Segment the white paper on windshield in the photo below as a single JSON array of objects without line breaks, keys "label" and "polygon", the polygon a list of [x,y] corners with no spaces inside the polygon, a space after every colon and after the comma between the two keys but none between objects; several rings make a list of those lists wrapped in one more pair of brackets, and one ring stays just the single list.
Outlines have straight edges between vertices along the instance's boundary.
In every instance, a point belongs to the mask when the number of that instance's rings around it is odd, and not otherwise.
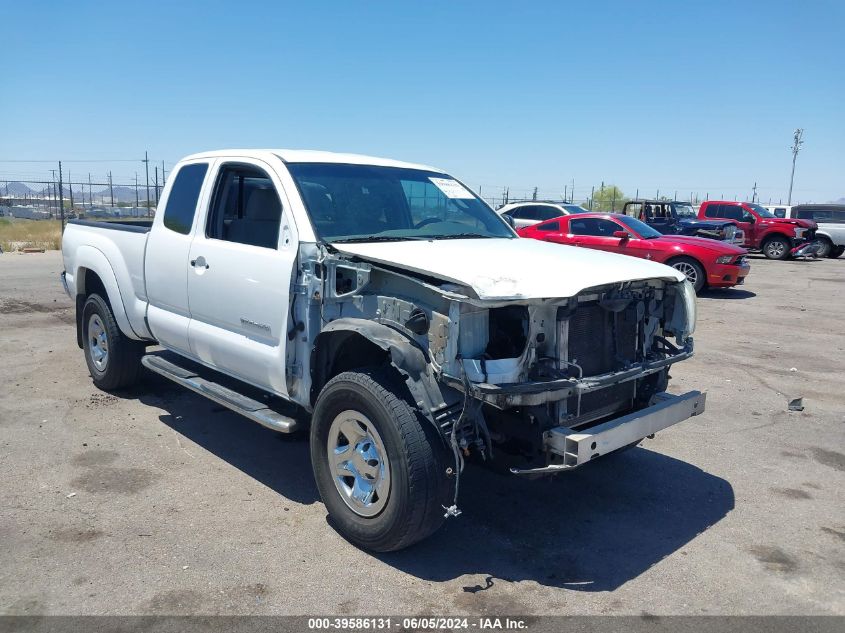
[{"label": "white paper on windshield", "polygon": [[474,195],[458,182],[452,179],[430,177],[429,180],[443,192],[448,198],[455,199],[473,199]]}]

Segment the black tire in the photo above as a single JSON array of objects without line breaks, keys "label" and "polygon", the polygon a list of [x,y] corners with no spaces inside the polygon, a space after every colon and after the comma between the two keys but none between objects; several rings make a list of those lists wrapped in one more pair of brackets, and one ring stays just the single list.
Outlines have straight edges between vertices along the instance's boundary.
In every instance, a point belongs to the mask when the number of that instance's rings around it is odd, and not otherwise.
[{"label": "black tire", "polygon": [[816,253],[816,257],[821,258],[825,257],[829,257],[833,250],[834,246],[828,238],[824,237],[819,237],[817,240],[819,247],[818,251]]},{"label": "black tire", "polygon": [[[140,359],[144,351],[144,345],[140,342],[128,338],[120,331],[108,302],[98,294],[91,294],[87,299],[82,310],[83,348],[88,369],[95,385],[102,390],[109,391],[128,386],[136,382],[140,369]],[[98,324],[97,329],[102,329],[102,334],[105,338],[107,352],[104,358],[95,360],[95,353],[101,340],[99,333],[92,332],[92,325]],[[92,323],[92,319],[99,320]]]},{"label": "black tire", "polygon": [[683,273],[692,284],[696,293],[700,292],[706,285],[706,273],[703,266],[695,258],[683,256],[672,259],[666,262],[669,265]]},{"label": "black tire", "polygon": [[828,255],[828,258],[837,258],[841,256],[845,250],[845,246],[835,246]]},{"label": "black tire", "polygon": [[[433,427],[408,401],[405,385],[384,371],[363,369],[342,373],[330,380],[319,395],[312,418],[310,441],[312,466],[317,486],[333,525],[344,537],[359,547],[380,552],[399,550],[425,538],[438,529],[444,520],[444,506],[451,505],[452,482],[445,471],[452,465],[443,442]],[[373,516],[362,516],[342,496],[329,463],[329,440],[334,421],[347,411],[363,414],[375,429],[386,453],[389,465],[389,492],[382,508]]]},{"label": "black tire", "polygon": [[762,252],[768,259],[779,260],[784,260],[790,258],[791,243],[785,236],[775,235],[766,240],[762,246]]}]

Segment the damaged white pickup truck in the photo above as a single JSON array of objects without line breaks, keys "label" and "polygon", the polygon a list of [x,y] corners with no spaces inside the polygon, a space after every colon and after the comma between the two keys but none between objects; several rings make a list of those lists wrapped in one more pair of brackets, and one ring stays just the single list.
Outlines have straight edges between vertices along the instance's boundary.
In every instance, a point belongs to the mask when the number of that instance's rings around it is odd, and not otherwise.
[{"label": "damaged white pickup truck", "polygon": [[560,473],[625,447],[704,410],[704,393],[666,394],[669,366],[692,355],[695,320],[695,294],[682,275],[668,266],[607,253],[520,239],[503,219],[461,183],[436,168],[368,157],[305,151],[233,150],[192,155],[176,165],[152,223],[70,221],[63,238],[64,286],[76,302],[77,338],[96,386],[115,390],[135,382],[141,365],[270,428],[289,433],[309,426],[313,472],[322,498],[339,531],[359,546],[378,551],[401,549],[433,533],[448,515],[457,515],[459,481],[466,459],[503,464],[517,475]]}]

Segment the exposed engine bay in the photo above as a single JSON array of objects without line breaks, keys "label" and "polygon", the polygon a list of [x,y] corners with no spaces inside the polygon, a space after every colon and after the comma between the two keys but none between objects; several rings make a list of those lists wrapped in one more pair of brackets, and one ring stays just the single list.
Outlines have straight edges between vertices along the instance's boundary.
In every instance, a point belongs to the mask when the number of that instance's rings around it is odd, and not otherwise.
[{"label": "exposed engine bay", "polygon": [[587,289],[571,297],[521,300],[517,298],[502,300],[480,299],[471,287],[319,249],[300,252],[300,274],[291,313],[288,353],[289,393],[307,409],[328,378],[352,364],[390,362],[403,377],[421,413],[434,424],[455,457],[456,475],[468,458],[503,464],[516,473],[543,473],[580,465],[581,459],[569,457],[554,434],[564,432],[567,438],[586,433],[619,416],[631,415],[661,402],[668,383],[669,366],[692,355],[695,311],[692,289],[674,279],[651,279],[618,283]]}]

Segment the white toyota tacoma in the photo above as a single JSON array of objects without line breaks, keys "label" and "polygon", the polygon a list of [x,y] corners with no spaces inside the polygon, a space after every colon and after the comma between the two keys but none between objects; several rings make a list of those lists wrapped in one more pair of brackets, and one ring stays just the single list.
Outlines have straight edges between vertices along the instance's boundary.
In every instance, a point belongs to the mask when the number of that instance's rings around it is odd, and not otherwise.
[{"label": "white toyota tacoma", "polygon": [[705,393],[666,394],[669,366],[693,355],[695,294],[680,272],[660,264],[607,253],[518,238],[508,223],[460,182],[436,168],[356,155],[284,150],[230,150],[196,154],[182,160],[173,170],[152,223],[70,221],[63,235],[63,284],[76,303],[77,339],[96,387],[114,391],[135,382],[142,366],[270,428],[287,433],[310,427],[310,450],[314,475],[322,498],[339,531],[359,546],[378,551],[401,549],[433,533],[448,516],[458,515],[459,480],[466,460],[491,461],[518,475],[561,473],[629,445],[705,410]]}]

